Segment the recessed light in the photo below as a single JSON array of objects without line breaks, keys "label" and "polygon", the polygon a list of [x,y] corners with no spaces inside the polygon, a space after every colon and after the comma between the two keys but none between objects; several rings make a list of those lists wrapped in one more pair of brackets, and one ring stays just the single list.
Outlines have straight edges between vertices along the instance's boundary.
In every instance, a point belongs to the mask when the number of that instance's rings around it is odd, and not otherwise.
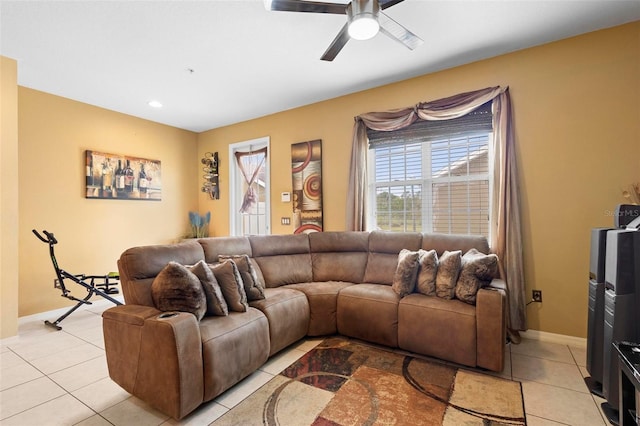
[{"label": "recessed light", "polygon": [[156,100],[153,100],[148,102],[148,105],[154,108],[161,108],[163,106],[160,102]]}]

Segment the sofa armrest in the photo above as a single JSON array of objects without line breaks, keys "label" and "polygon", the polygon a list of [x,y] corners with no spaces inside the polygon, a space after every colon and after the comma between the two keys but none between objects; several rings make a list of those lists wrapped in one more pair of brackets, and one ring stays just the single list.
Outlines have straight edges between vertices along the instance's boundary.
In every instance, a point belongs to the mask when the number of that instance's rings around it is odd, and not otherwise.
[{"label": "sofa armrest", "polygon": [[177,419],[182,418],[202,403],[204,390],[202,347],[199,325],[194,315],[183,312],[162,312],[152,307],[137,305],[121,305],[109,309],[103,312],[103,329],[107,362],[110,377],[128,392],[142,399],[161,411]]},{"label": "sofa armrest", "polygon": [[479,290],[477,295],[476,306],[477,346],[477,365],[490,370],[498,372],[502,371],[504,367],[504,354],[506,339],[506,294],[504,285],[504,281],[495,278],[490,285]]}]

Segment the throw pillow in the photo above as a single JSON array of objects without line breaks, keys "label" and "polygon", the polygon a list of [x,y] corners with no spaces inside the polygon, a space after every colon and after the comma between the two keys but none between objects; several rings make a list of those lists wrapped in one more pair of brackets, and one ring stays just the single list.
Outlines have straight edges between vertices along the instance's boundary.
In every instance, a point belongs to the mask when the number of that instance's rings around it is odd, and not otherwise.
[{"label": "throw pillow", "polygon": [[261,286],[256,272],[250,260],[249,256],[245,254],[246,255],[219,255],[217,259],[221,262],[225,260],[230,259],[234,261],[242,278],[245,291],[248,301],[259,300],[265,298],[264,291],[264,285]]},{"label": "throw pillow", "polygon": [[205,293],[207,306],[206,315],[224,316],[228,315],[228,306],[225,300],[220,287],[213,273],[206,263],[202,259],[199,262],[189,268],[199,279]]},{"label": "throw pillow", "polygon": [[461,260],[462,254],[460,250],[456,251],[445,251],[439,259],[436,277],[436,296],[446,299],[452,299],[455,294],[455,288],[461,268]]},{"label": "throw pillow", "polygon": [[415,287],[416,279],[418,272],[419,262],[418,264],[419,252],[402,249],[399,254],[398,259],[398,264],[394,276],[392,284],[392,288],[401,298],[413,292]]},{"label": "throw pillow", "polygon": [[207,309],[206,298],[204,291],[197,276],[184,266],[176,262],[171,261],[163,268],[153,281],[151,287],[151,294],[156,308],[162,311],[180,311],[189,312],[195,315],[198,320],[202,319]]},{"label": "throw pillow", "polygon": [[470,249],[462,258],[462,268],[455,289],[455,294],[458,299],[470,304],[475,304],[478,290],[483,287],[489,284],[493,278],[497,277],[498,271],[498,259],[497,255],[493,254],[486,255],[475,249]]},{"label": "throw pillow", "polygon": [[434,249],[428,251],[420,249],[419,252],[419,270],[417,280],[416,289],[419,293],[430,296],[436,296],[436,278],[438,267],[438,260],[437,253]]},{"label": "throw pillow", "polygon": [[246,312],[248,308],[247,298],[244,289],[243,282],[237,267],[233,260],[229,259],[215,265],[209,265],[215,277],[219,284],[230,311],[241,312]]}]

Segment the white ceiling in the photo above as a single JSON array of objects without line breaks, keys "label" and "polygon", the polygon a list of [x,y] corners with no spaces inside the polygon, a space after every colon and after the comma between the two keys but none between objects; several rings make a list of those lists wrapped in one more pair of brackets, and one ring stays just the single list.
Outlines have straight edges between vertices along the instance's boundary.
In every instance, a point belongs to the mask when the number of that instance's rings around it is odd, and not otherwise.
[{"label": "white ceiling", "polygon": [[[319,59],[346,21],[346,16],[309,13],[273,12],[265,10],[262,0],[206,1],[0,1],[0,54],[18,60],[18,81],[20,85],[165,124],[198,132],[254,118],[540,44],[640,19],[640,0],[557,0],[551,1],[407,0],[388,9],[384,12],[426,41],[413,52],[382,34],[369,41],[350,41],[332,63]],[[150,108],[146,102],[156,99],[164,105],[161,109]]]}]

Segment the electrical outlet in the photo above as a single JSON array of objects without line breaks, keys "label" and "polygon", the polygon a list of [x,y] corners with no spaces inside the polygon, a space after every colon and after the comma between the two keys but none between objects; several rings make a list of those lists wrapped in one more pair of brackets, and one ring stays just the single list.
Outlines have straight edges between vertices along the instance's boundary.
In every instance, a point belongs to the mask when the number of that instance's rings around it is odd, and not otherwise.
[{"label": "electrical outlet", "polygon": [[532,298],[534,302],[537,302],[542,303],[542,290],[532,290]]}]

